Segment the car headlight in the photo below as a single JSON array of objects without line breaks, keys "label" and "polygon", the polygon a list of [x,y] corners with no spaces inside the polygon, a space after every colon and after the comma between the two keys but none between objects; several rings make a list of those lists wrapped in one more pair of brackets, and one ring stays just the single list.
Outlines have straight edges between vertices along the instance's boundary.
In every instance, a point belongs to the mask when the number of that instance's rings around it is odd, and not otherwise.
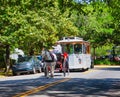
[{"label": "car headlight", "polygon": [[28,66],[32,64],[30,63],[25,64],[28,65]]}]

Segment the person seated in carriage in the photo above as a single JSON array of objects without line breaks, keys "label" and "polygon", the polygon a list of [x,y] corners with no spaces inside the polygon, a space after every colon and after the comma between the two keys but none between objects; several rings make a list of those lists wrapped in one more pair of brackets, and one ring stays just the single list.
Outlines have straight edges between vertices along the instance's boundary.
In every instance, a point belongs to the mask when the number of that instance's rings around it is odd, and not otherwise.
[{"label": "person seated in carriage", "polygon": [[53,47],[53,53],[58,54],[62,54],[62,48],[59,42],[56,42],[55,46],[51,46]]}]

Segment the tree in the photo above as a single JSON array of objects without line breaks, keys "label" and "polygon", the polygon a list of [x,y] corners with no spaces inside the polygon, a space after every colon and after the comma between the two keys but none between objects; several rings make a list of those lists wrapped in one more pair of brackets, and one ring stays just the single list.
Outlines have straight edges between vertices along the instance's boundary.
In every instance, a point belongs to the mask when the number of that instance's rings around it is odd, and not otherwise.
[{"label": "tree", "polygon": [[108,5],[111,10],[110,13],[112,14],[113,18],[113,23],[112,27],[114,28],[114,31],[112,35],[113,42],[115,45],[119,45],[120,43],[120,37],[119,39],[120,35],[119,32],[120,34],[120,28],[119,30],[120,26],[120,9],[119,11],[120,7],[120,1],[118,0],[104,0],[104,2]]},{"label": "tree", "polygon": [[5,45],[6,49],[6,60],[9,60],[6,64],[10,67],[10,60],[9,55],[11,50],[12,49],[17,48],[15,47],[20,48],[24,50],[26,54],[35,50],[39,50],[44,45],[48,46],[49,47],[54,44],[57,40],[64,36],[67,36],[76,35],[77,31],[78,31],[76,27],[75,28],[74,23],[71,22],[70,17],[66,17],[66,15],[68,15],[67,11],[63,13],[62,14],[59,8],[59,4],[58,0],[47,0],[45,3],[44,0],[26,0],[22,1],[18,0],[8,0],[6,1],[2,0],[0,4],[0,28],[0,40],[2,45]]},{"label": "tree", "polygon": [[79,32],[79,36],[83,37],[85,40],[89,40],[90,41],[92,46],[94,49],[94,54],[95,52],[95,48],[98,47],[99,47],[106,44],[109,45],[107,44],[114,42],[111,40],[111,36],[112,34],[114,29],[111,27],[113,20],[113,18],[110,12],[110,10],[106,3],[105,3],[100,0],[92,0],[90,1],[88,2],[90,3],[86,3],[88,4],[82,2],[81,4],[85,5],[83,6],[82,7],[82,13],[79,13],[76,19],[76,25],[79,29],[80,33]]}]

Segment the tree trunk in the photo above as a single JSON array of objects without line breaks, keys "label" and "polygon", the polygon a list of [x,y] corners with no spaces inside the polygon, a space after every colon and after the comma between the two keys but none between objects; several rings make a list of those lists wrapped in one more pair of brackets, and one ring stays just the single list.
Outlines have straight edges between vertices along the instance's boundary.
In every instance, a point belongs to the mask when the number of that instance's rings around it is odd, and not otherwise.
[{"label": "tree trunk", "polygon": [[115,46],[114,45],[112,49],[112,53],[113,55],[112,60],[115,61]]},{"label": "tree trunk", "polygon": [[34,51],[33,48],[31,48],[29,54],[30,56],[34,55]]},{"label": "tree trunk", "polygon": [[96,58],[96,47],[93,47],[93,65],[94,63],[94,62]]},{"label": "tree trunk", "polygon": [[5,72],[7,76],[10,68],[10,56],[9,58],[10,54],[10,46],[8,45],[6,45],[6,54],[5,58],[6,62],[5,60],[6,64],[6,67]]}]

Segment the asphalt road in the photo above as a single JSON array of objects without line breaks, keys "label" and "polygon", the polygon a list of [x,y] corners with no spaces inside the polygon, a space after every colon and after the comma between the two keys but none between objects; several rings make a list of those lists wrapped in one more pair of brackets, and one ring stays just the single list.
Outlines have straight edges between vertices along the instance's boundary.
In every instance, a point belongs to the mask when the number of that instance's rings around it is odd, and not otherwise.
[{"label": "asphalt road", "polygon": [[0,78],[0,97],[120,97],[120,66],[118,67],[99,67],[99,66],[84,72],[70,72],[70,74],[65,77],[64,77],[62,73],[55,73],[55,77],[53,78],[48,78],[50,79],[45,78],[43,73],[40,73],[32,75],[26,75],[16,76],[10,77]]}]

